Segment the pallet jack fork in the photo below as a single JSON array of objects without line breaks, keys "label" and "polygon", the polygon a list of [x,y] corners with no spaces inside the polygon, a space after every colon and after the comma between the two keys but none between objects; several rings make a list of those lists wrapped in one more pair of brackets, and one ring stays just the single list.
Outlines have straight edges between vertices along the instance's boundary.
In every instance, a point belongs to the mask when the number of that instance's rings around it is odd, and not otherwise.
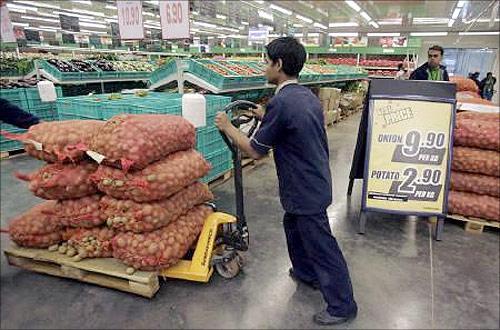
[{"label": "pallet jack fork", "polygon": [[[249,234],[244,209],[243,183],[242,172],[242,156],[240,151],[223,132],[219,132],[231,151],[234,168],[234,179],[236,210],[236,216],[221,212],[214,212],[206,220],[191,259],[184,259],[177,264],[160,272],[159,276],[202,282],[208,282],[215,268],[218,274],[225,278],[232,278],[238,275],[243,265],[242,253],[248,250],[249,242]],[[230,117],[233,125],[238,128],[245,124],[252,124],[247,135],[252,136],[260,120],[249,109],[258,107],[253,102],[239,100],[227,105],[224,110]]]}]

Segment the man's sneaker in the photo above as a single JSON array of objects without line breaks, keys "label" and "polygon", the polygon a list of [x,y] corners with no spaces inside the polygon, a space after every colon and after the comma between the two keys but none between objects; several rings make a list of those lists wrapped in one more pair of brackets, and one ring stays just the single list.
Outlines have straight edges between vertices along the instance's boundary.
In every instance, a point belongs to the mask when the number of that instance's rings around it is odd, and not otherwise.
[{"label": "man's sneaker", "polygon": [[317,280],[313,281],[308,281],[304,280],[296,275],[292,267],[291,269],[290,267],[289,272],[290,277],[296,281],[306,284],[308,286],[309,286],[315,290],[318,290],[320,286],[319,282]]},{"label": "man's sneaker", "polygon": [[356,310],[351,314],[347,316],[343,317],[338,317],[330,314],[326,309],[314,315],[313,319],[315,323],[319,324],[320,325],[335,325],[344,323],[353,319],[357,316],[357,307]]}]

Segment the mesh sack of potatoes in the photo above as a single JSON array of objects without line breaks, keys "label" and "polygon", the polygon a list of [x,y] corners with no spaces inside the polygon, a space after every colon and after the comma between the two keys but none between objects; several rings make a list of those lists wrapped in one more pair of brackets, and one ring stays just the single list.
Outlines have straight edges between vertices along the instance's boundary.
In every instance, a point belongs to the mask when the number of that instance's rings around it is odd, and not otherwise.
[{"label": "mesh sack of potatoes", "polygon": [[496,197],[471,193],[452,191],[450,191],[448,197],[448,213],[453,214],[457,214],[465,216],[474,217],[489,220],[500,221],[500,199]]},{"label": "mesh sack of potatoes", "polygon": [[207,174],[210,169],[210,164],[205,160],[201,154],[191,148],[190,150],[176,152],[159,161],[152,163],[142,170],[136,171],[130,171],[126,173],[118,169],[101,165],[97,171],[92,175],[92,179],[96,182],[100,190],[108,195],[120,199],[130,199],[139,202],[144,202],[164,199],[170,196],[184,187],[194,182]]},{"label": "mesh sack of potatoes", "polygon": [[52,212],[58,217],[59,221],[62,226],[71,227],[93,228],[102,225],[106,220],[100,209],[100,202],[102,195],[95,194],[97,195],[86,196],[78,199],[58,200]]},{"label": "mesh sack of potatoes", "polygon": [[450,189],[456,191],[468,192],[477,194],[482,195],[487,195],[495,197],[500,197],[500,181],[496,178],[489,176],[478,174],[451,171]]},{"label": "mesh sack of potatoes", "polygon": [[488,121],[469,119],[458,119],[456,122],[456,126],[454,132],[454,145],[457,146],[471,147],[476,148],[500,151],[500,120],[495,120]]},{"label": "mesh sack of potatoes", "polygon": [[8,232],[11,239],[20,246],[29,247],[43,248],[59,242],[62,240],[62,227],[59,221],[58,216],[52,213],[55,207],[56,201],[47,201],[35,206],[12,220],[9,224]]},{"label": "mesh sack of potatoes", "polygon": [[94,228],[69,228],[64,232],[63,237],[67,242],[65,242],[60,245],[53,245],[49,247],[49,250],[61,253],[73,258],[74,261],[79,261],[85,258],[101,258],[112,257],[112,248],[111,241],[115,234],[114,230],[104,227],[98,227]]},{"label": "mesh sack of potatoes", "polygon": [[84,162],[78,164],[48,164],[29,174],[15,173],[16,177],[29,182],[29,188],[35,196],[45,199],[67,199],[78,198],[97,193],[97,187],[89,176],[96,171],[98,167],[96,163]]},{"label": "mesh sack of potatoes", "polygon": [[485,150],[463,147],[454,147],[453,149],[452,170],[473,173],[481,174],[498,177],[500,176],[500,153],[496,151]]},{"label": "mesh sack of potatoes", "polygon": [[196,205],[212,200],[213,196],[207,185],[196,182],[166,199],[160,201],[139,203],[129,200],[121,200],[115,199],[109,196],[103,196],[100,203],[102,215],[107,219],[107,225],[119,231],[130,231],[138,233],[152,231],[167,225],[192,208]]},{"label": "mesh sack of potatoes", "polygon": [[44,122],[31,126],[27,132],[22,134],[14,134],[6,132],[1,132],[5,137],[11,139],[20,140],[24,142],[24,147],[27,153],[31,156],[51,163],[58,162],[77,162],[85,157],[85,151],[90,140],[98,128],[104,125],[104,121],[88,120],[69,120],[63,121]]},{"label": "mesh sack of potatoes", "polygon": [[143,169],[149,164],[161,159],[171,153],[182,150],[193,148],[195,144],[195,128],[189,121],[179,116],[150,114],[146,115],[138,115],[125,114],[112,117],[94,135],[90,144],[90,150],[105,157],[104,164],[120,167],[125,170],[132,169]]},{"label": "mesh sack of potatoes", "polygon": [[498,113],[484,113],[469,111],[462,111],[464,112],[459,112],[456,116],[457,121],[459,120],[463,120],[467,119],[479,121],[500,121],[500,114]]},{"label": "mesh sack of potatoes", "polygon": [[187,252],[196,240],[203,227],[205,220],[213,211],[210,206],[200,205],[190,210],[189,212],[167,226],[152,232],[140,234],[128,232],[124,233],[119,233],[112,239],[113,253],[113,257],[136,269],[145,270],[156,270],[170,267],[179,261]]}]

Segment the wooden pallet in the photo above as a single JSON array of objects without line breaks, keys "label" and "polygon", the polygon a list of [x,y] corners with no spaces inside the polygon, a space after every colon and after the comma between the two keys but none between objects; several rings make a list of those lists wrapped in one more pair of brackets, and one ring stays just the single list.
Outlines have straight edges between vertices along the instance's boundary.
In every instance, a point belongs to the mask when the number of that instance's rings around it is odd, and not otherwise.
[{"label": "wooden pallet", "polygon": [[[216,187],[222,184],[227,181],[233,177],[233,170],[230,170],[226,172],[221,174],[217,177],[210,181],[208,184],[211,189]],[[256,161],[256,160],[249,158],[243,159],[242,162],[242,166],[243,170],[249,170],[254,168],[259,165],[262,161],[266,159],[268,157],[266,157],[261,160]]]},{"label": "wooden pallet", "polygon": [[461,215],[453,214],[448,214],[447,218],[450,219],[465,222],[465,231],[473,233],[482,233],[485,227],[500,228],[500,222],[492,221],[487,220],[478,218],[470,217],[465,217]]},{"label": "wooden pallet", "polygon": [[135,294],[148,298],[152,298],[159,289],[159,281],[157,272],[149,272],[137,271],[131,275],[126,273],[127,266],[112,258],[101,258],[87,259],[77,262],[72,261],[70,257],[61,254],[57,252],[51,252],[46,249],[33,249],[17,247],[11,247],[4,251],[6,257],[10,265],[16,266],[28,270],[40,273],[61,277],[79,280],[80,281]]},{"label": "wooden pallet", "polygon": [[25,151],[24,149],[15,149],[17,150],[5,151],[0,152],[0,159],[8,159],[12,158],[16,156],[22,155],[26,152]]}]

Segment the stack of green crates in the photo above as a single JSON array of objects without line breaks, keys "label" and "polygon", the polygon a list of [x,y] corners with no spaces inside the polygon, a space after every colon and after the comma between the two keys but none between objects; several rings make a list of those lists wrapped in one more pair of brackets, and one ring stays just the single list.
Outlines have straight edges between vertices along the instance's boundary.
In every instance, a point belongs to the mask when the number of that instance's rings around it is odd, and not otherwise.
[{"label": "stack of green crates", "polygon": [[[36,116],[41,120],[46,121],[53,121],[58,119],[57,111],[55,102],[42,102],[39,95],[38,88],[34,87],[34,88],[0,89],[0,97],[18,106],[24,110]],[[0,135],[0,151],[10,151],[24,148],[22,142],[7,139]],[[8,124],[2,123],[0,128],[11,133],[19,134],[27,131]],[[62,97],[62,91],[61,87],[56,87],[56,93],[58,98]]]}]

